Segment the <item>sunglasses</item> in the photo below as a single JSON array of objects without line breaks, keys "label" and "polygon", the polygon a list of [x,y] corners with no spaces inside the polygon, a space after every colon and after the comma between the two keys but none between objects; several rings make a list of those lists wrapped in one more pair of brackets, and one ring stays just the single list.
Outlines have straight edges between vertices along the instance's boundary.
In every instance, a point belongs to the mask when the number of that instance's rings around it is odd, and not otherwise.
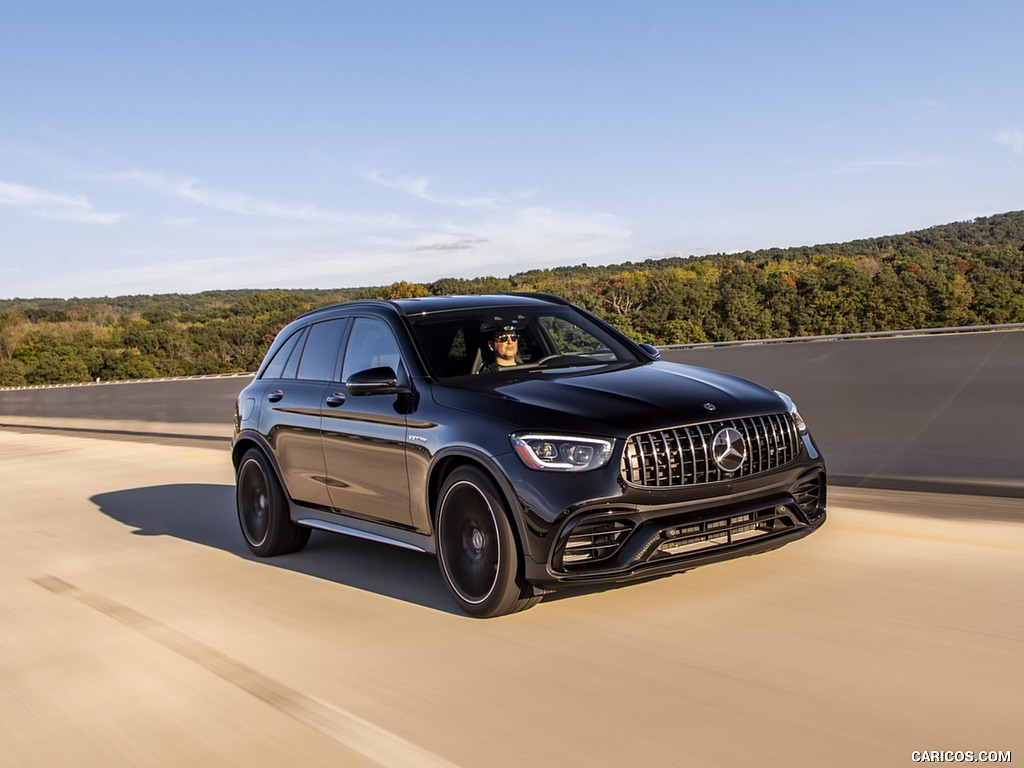
[{"label": "sunglasses", "polygon": [[495,336],[494,339],[499,342],[511,342],[518,341],[518,333],[503,333]]}]

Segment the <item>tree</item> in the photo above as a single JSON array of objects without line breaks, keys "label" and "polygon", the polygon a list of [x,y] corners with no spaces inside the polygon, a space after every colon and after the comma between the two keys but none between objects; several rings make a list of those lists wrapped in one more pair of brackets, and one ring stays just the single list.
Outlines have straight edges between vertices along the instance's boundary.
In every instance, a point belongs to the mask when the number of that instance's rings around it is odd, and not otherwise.
[{"label": "tree", "polygon": [[29,329],[29,324],[24,316],[12,310],[5,310],[0,313],[0,361],[10,361],[13,357],[15,349]]},{"label": "tree", "polygon": [[427,287],[421,284],[411,284],[405,281],[401,281],[392,284],[382,289],[380,297],[384,299],[394,299],[424,297],[431,295]]},{"label": "tree", "polygon": [[162,375],[152,363],[146,359],[136,350],[123,349],[105,356],[102,366],[95,377],[105,380],[126,380],[146,378],[156,378]]},{"label": "tree", "polygon": [[773,324],[772,311],[766,303],[765,276],[762,271],[742,262],[736,262],[732,268],[722,273],[715,308],[719,317],[717,339],[724,340],[766,338],[771,336]]},{"label": "tree", "polygon": [[92,377],[87,366],[80,358],[75,355],[75,351],[68,345],[63,345],[54,348],[42,350],[36,358],[34,365],[25,372],[25,382],[32,385],[41,384],[78,383],[90,381]]},{"label": "tree", "polygon": [[675,257],[593,267],[585,265],[531,270],[507,277],[443,278],[427,285],[398,281],[382,287],[287,290],[237,290],[93,299],[0,299],[0,386],[112,378],[220,373],[253,370],[278,332],[295,317],[316,307],[357,298],[533,291],[561,296],[621,328],[636,339],[657,344],[963,325],[1024,322],[1024,212],[1014,212],[905,234],[843,243],[692,258]]},{"label": "tree", "polygon": [[0,360],[0,387],[16,387],[23,386],[27,383],[25,377],[25,366],[20,360]]}]

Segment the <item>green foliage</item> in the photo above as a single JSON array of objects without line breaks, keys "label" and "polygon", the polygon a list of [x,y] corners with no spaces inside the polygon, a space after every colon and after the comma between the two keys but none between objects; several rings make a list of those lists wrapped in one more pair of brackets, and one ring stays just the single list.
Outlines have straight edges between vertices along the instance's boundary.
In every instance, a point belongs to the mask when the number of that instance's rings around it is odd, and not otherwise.
[{"label": "green foliage", "polygon": [[17,387],[26,385],[25,372],[25,368],[24,364],[16,360],[0,360],[0,387]]},{"label": "green foliage", "polygon": [[659,345],[951,326],[1024,322],[1024,212],[1014,212],[905,234],[847,243],[694,258],[673,258],[595,267],[585,265],[531,271],[505,277],[443,278],[427,285],[400,281],[378,287],[323,290],[213,291],[192,295],[172,294],[89,299],[0,299],[0,386],[254,371],[277,332],[295,317],[317,307],[353,299],[530,291],[558,295],[606,319],[637,340]]},{"label": "green foliage", "polygon": [[426,286],[419,284],[411,284],[403,280],[378,289],[370,289],[367,293],[366,298],[378,298],[387,300],[423,297],[431,295],[430,291]]},{"label": "green foliage", "polygon": [[0,311],[0,362],[11,361],[14,352],[24,335],[29,330],[29,324],[26,318],[20,313],[10,310]]}]

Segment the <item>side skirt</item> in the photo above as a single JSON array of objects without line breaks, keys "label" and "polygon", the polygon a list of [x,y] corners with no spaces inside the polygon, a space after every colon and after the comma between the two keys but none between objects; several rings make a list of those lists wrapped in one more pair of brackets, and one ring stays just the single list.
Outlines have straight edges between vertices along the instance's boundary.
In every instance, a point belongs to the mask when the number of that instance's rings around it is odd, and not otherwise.
[{"label": "side skirt", "polygon": [[295,524],[307,527],[391,545],[426,554],[435,554],[436,550],[433,538],[419,533],[392,528],[381,524],[339,515],[292,503],[291,518]]}]

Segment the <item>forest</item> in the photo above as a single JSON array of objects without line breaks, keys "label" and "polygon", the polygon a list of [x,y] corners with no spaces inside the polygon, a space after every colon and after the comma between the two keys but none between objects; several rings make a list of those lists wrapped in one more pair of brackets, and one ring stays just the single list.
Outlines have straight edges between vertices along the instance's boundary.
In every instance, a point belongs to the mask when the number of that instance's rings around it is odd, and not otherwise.
[{"label": "forest", "polygon": [[504,277],[446,278],[430,283],[400,282],[374,287],[303,290],[239,290],[109,298],[0,300],[0,387],[255,371],[276,332],[299,314],[322,305],[356,299],[524,291],[556,294],[597,314],[639,341],[660,345],[1024,322],[1024,210],[933,227],[921,231],[836,244],[695,257],[676,257],[604,266],[581,265],[530,271]]}]

